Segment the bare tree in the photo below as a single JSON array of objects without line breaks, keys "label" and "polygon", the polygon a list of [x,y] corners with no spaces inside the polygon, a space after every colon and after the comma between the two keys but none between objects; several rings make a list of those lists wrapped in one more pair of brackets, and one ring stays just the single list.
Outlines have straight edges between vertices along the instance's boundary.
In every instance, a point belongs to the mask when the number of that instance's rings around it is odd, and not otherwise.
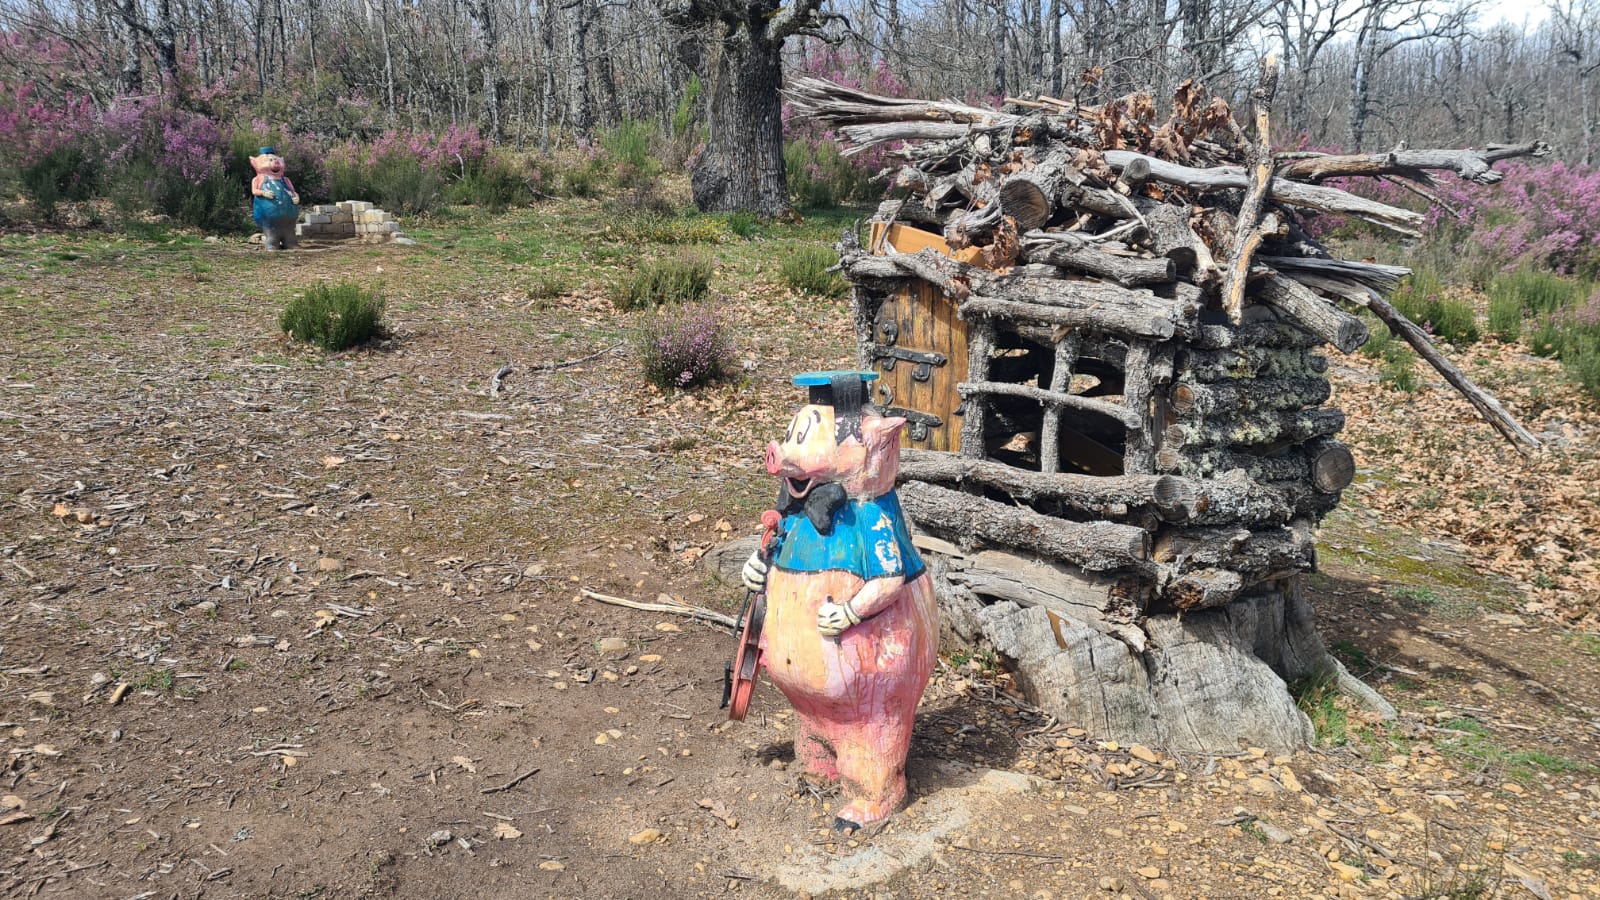
[{"label": "bare tree", "polygon": [[820,34],[825,21],[818,12],[823,0],[796,0],[786,6],[777,0],[675,0],[664,5],[668,20],[683,30],[695,32],[704,49],[695,56],[709,90],[708,142],[692,173],[691,184],[695,204],[704,211],[750,210],[768,218],[791,213],[783,154],[783,134],[781,117],[782,49],[787,39],[802,34]]},{"label": "bare tree", "polygon": [[1586,165],[1594,162],[1594,111],[1592,78],[1600,67],[1600,48],[1596,48],[1596,39],[1600,29],[1600,5],[1593,0],[1551,0],[1548,6],[1551,18],[1552,38],[1559,62],[1569,67],[1577,83],[1581,132],[1581,150],[1578,157]]},{"label": "bare tree", "polygon": [[469,12],[479,31],[483,55],[482,63],[482,118],[484,133],[496,139],[503,136],[499,102],[501,87],[498,61],[499,47],[499,30],[496,18],[496,8],[490,0],[476,0],[469,5]]},{"label": "bare tree", "polygon": [[1452,7],[1443,7],[1433,0],[1362,0],[1354,46],[1354,57],[1349,76],[1350,86],[1349,134],[1351,150],[1363,147],[1369,117],[1372,113],[1373,79],[1380,64],[1394,52],[1413,42],[1452,37],[1466,31],[1476,10],[1476,0],[1465,0]]},{"label": "bare tree", "polygon": [[536,142],[545,152],[630,118],[669,123],[692,70],[702,75],[701,109],[713,140],[696,175],[697,197],[709,208],[747,205],[770,213],[784,208],[778,90],[785,66],[800,65],[817,40],[842,41],[841,75],[867,84],[885,67],[914,94],[981,100],[995,92],[1044,92],[1100,102],[1143,89],[1163,98],[1185,77],[1200,80],[1216,95],[1240,101],[1254,58],[1273,48],[1283,52],[1281,122],[1322,145],[1375,146],[1401,141],[1549,139],[1569,161],[1599,162],[1600,0],[1548,0],[1548,19],[1535,25],[1472,23],[1476,0],[677,0],[304,0],[0,0],[0,53],[0,82],[33,85],[44,97],[87,96],[107,107],[118,97],[160,90],[167,102],[210,106],[193,87],[226,88],[243,71],[263,101],[296,90],[306,102],[268,105],[283,126],[344,137],[386,127],[427,129],[475,122],[496,139]]}]

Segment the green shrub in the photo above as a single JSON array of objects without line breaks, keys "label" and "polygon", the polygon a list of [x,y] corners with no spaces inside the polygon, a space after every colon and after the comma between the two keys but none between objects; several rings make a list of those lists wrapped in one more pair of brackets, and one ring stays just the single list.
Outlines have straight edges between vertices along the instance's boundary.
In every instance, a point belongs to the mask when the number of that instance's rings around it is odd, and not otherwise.
[{"label": "green shrub", "polygon": [[1589,335],[1584,339],[1574,342],[1561,358],[1568,375],[1580,385],[1591,397],[1600,398],[1600,337]]},{"label": "green shrub", "polygon": [[804,140],[793,140],[785,144],[784,155],[789,189],[796,205],[801,208],[821,208],[834,206],[847,201],[869,199],[873,193],[872,175],[844,156],[836,145],[827,141],[811,142]]},{"label": "green shrub", "polygon": [[522,179],[529,192],[531,199],[535,200],[555,197],[560,189],[562,172],[554,159],[548,156],[528,155],[522,159]]},{"label": "green shrub", "polygon": [[119,211],[130,224],[149,211],[168,217],[171,221],[213,233],[245,233],[253,230],[247,183],[236,181],[222,168],[213,169],[197,183],[190,182],[174,171],[160,168],[147,159],[134,158],[109,175],[107,187],[110,196]]},{"label": "green shrub", "polygon": [[656,176],[651,178],[634,177],[616,182],[617,190],[607,202],[607,214],[613,221],[628,222],[641,218],[661,220],[673,219],[678,216],[679,209],[663,190],[660,178]]},{"label": "green shrub", "polygon": [[1369,340],[1358,350],[1361,354],[1380,362],[1379,373],[1379,382],[1389,388],[1407,393],[1414,393],[1421,385],[1414,366],[1416,358],[1407,344],[1395,337],[1385,324],[1370,315],[1362,315],[1369,332]]},{"label": "green shrub", "polygon": [[648,318],[635,334],[634,343],[646,380],[664,390],[686,390],[727,377],[733,370],[733,350],[723,334],[720,320],[710,306],[691,306],[659,311]]},{"label": "green shrub", "polygon": [[1600,398],[1600,292],[1596,292],[1583,303],[1574,303],[1538,318],[1536,328],[1529,338],[1530,348],[1539,355],[1558,358],[1569,376],[1592,396]]},{"label": "green shrub", "polygon": [[65,146],[52,151],[19,171],[19,180],[23,191],[46,219],[54,219],[57,205],[62,201],[82,201],[93,197],[99,185],[99,171],[81,147]]},{"label": "green shrub", "polygon": [[1394,390],[1406,393],[1414,393],[1420,388],[1420,381],[1415,368],[1415,357],[1407,350],[1396,343],[1394,352],[1385,357],[1379,380],[1383,384]]},{"label": "green shrub", "polygon": [[1384,358],[1391,352],[1391,348],[1397,340],[1387,326],[1380,319],[1365,313],[1363,317],[1368,330],[1369,338],[1359,349],[1360,354],[1373,358]]},{"label": "green shrub", "polygon": [[780,269],[780,274],[784,282],[795,289],[807,293],[825,297],[838,297],[843,295],[846,289],[846,283],[838,274],[827,270],[839,263],[838,256],[829,248],[818,246],[802,246],[783,259]]},{"label": "green shrub", "polygon": [[703,146],[706,140],[706,129],[696,125],[698,104],[702,94],[702,83],[697,76],[691,76],[684,93],[679,99],[670,120],[670,134],[658,134],[652,153],[665,169],[681,170],[696,146]]},{"label": "green shrub", "polygon": [[1437,336],[1453,343],[1464,344],[1476,342],[1479,338],[1475,312],[1470,304],[1463,301],[1446,299],[1438,276],[1432,269],[1420,269],[1413,273],[1391,297],[1391,302],[1402,313]]},{"label": "green shrub", "polygon": [[233,180],[221,169],[209,174],[196,185],[170,173],[160,173],[147,184],[151,192],[152,207],[158,212],[168,215],[178,222],[207,232],[220,233],[242,233],[253,229],[245,186]]},{"label": "green shrub", "polygon": [[687,135],[693,122],[695,106],[702,92],[702,84],[697,75],[691,75],[690,79],[687,84],[684,96],[680,98],[672,117],[672,130],[675,137]]},{"label": "green shrub", "polygon": [[328,176],[331,195],[339,199],[363,199],[391,212],[413,215],[431,214],[438,209],[445,197],[446,183],[440,172],[425,166],[412,154],[397,150],[372,156],[364,152],[336,157],[328,162]]},{"label": "green shrub", "polygon": [[375,205],[391,212],[413,215],[424,215],[434,212],[443,200],[445,185],[444,177],[409,154],[393,153],[384,155],[375,160],[369,173],[371,188],[370,198]]},{"label": "green shrub", "polygon": [[1469,302],[1436,298],[1435,304],[1428,309],[1428,320],[1435,334],[1453,343],[1460,344],[1469,344],[1478,341],[1480,337],[1475,310]]},{"label": "green shrub", "polygon": [[653,123],[626,120],[614,128],[600,135],[599,144],[605,152],[604,164],[609,167],[611,183],[616,190],[635,195],[628,199],[638,208],[660,209],[667,204],[660,198],[658,184],[663,167],[652,151],[659,140],[658,130]]},{"label": "green shrub", "polygon": [[497,214],[514,205],[521,205],[531,201],[532,194],[528,183],[512,163],[497,158],[491,160],[479,170],[470,172],[452,186],[451,194],[455,202],[475,206]]},{"label": "green shrub", "polygon": [[1521,336],[1523,309],[1520,300],[1516,296],[1499,294],[1491,290],[1488,314],[1488,331],[1501,341],[1514,342]]},{"label": "green shrub", "polygon": [[621,222],[617,226],[618,237],[625,241],[635,243],[653,243],[670,245],[720,243],[728,239],[730,235],[728,224],[714,216],[693,215],[674,217],[646,214]]},{"label": "green shrub", "polygon": [[1528,344],[1533,353],[1542,357],[1553,358],[1559,356],[1564,340],[1562,330],[1551,315],[1544,315],[1537,318],[1534,330],[1528,336]]},{"label": "green shrub", "polygon": [[572,290],[571,278],[560,272],[538,273],[531,277],[527,283],[526,290],[527,296],[531,299],[545,299],[564,295]]},{"label": "green shrub", "polygon": [[1318,744],[1325,746],[1341,746],[1349,742],[1349,725],[1348,716],[1340,696],[1335,677],[1325,676],[1304,676],[1291,684],[1289,690],[1297,705],[1312,723]]},{"label": "green shrub", "polygon": [[676,256],[644,262],[613,289],[612,298],[614,305],[622,311],[661,306],[665,304],[684,304],[698,301],[706,295],[714,268],[710,260],[698,255],[682,254]]},{"label": "green shrub", "polygon": [[741,239],[748,240],[756,235],[758,227],[758,220],[754,213],[747,211],[739,211],[729,215],[726,220],[727,227],[730,232]]},{"label": "green shrub", "polygon": [[349,281],[341,281],[335,284],[319,283],[288,302],[279,319],[280,328],[298,341],[316,344],[328,351],[341,351],[382,336],[386,332],[383,321],[384,301],[375,293]]},{"label": "green shrub", "polygon": [[599,194],[600,172],[597,165],[591,162],[573,166],[562,173],[561,179],[564,190],[568,195],[577,198],[593,198]]},{"label": "green shrub", "polygon": [[659,174],[660,164],[651,156],[651,146],[656,136],[656,126],[652,123],[627,119],[615,127],[598,135],[598,143],[605,152],[608,161],[615,167],[625,167],[648,176]]},{"label": "green shrub", "polygon": [[1514,301],[1519,309],[1531,313],[1548,313],[1580,301],[1587,297],[1592,286],[1585,283],[1548,272],[1525,267],[1512,272],[1501,274],[1493,279],[1488,289],[1491,302],[1499,300],[1507,306]]}]

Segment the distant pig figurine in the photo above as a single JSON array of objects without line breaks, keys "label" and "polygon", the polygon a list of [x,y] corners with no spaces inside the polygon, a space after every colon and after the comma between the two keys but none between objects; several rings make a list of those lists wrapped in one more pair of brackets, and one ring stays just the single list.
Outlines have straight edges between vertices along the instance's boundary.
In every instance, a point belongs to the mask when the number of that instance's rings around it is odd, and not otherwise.
[{"label": "distant pig figurine", "polygon": [[838,813],[833,828],[849,833],[884,821],[906,801],[905,767],[917,707],[936,660],[938,633],[936,598],[925,565],[914,549],[895,490],[903,419],[862,412],[864,382],[877,377],[875,373],[823,372],[797,376],[794,383],[810,387],[810,402],[795,415],[782,441],[773,441],[766,450],[766,470],[780,478],[778,546],[769,569],[758,551],[744,567],[744,584],[754,591],[766,588],[766,614],[761,636],[761,664],[798,713],[794,755],[808,777],[825,782],[840,782],[846,804]]},{"label": "distant pig figurine", "polygon": [[291,249],[295,243],[295,228],[299,214],[298,208],[299,196],[285,173],[284,161],[272,147],[261,147],[259,155],[248,158],[256,173],[251,183],[253,219],[262,230],[264,247],[268,250]]}]

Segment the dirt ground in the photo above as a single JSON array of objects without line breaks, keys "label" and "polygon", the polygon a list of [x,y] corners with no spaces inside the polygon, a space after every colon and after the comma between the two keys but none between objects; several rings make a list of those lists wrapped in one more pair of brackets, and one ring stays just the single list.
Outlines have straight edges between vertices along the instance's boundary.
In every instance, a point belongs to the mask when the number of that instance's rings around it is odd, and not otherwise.
[{"label": "dirt ground", "polygon": [[[740,382],[678,399],[645,389],[627,352],[628,320],[612,311],[599,286],[628,258],[561,244],[498,255],[452,244],[443,225],[412,230],[423,245],[266,255],[242,245],[45,235],[0,239],[0,845],[0,896],[99,898],[783,897],[803,893],[874,897],[1600,897],[1600,638],[1525,607],[1529,590],[1469,566],[1479,547],[1403,526],[1383,507],[1395,481],[1370,470],[1323,532],[1324,570],[1311,584],[1324,631],[1337,653],[1403,711],[1399,722],[1373,723],[1332,697],[1306,699],[1323,746],[1281,758],[1252,749],[1211,757],[1119,746],[1032,712],[990,660],[947,657],[928,690],[912,751],[914,804],[879,836],[838,843],[826,829],[834,800],[794,783],[782,697],[764,687],[747,722],[730,724],[717,708],[731,636],[710,624],[594,603],[579,591],[731,609],[741,594],[696,565],[707,548],[752,531],[773,490],[759,454],[798,399],[788,375],[851,360],[843,303],[797,297],[773,284],[788,234],[729,254],[717,284],[746,370]],[[289,346],[276,332],[276,313],[294,287],[342,275],[385,283],[394,337],[379,347],[330,357]],[[1595,458],[1597,434],[1563,394],[1542,412],[1582,424],[1564,452],[1579,469]],[[1359,360],[1338,368],[1341,396],[1360,406],[1381,400]],[[551,264],[574,277],[569,291],[545,298],[528,281]],[[1413,401],[1416,429],[1470,428],[1430,411],[1434,390]],[[549,224],[514,219],[478,229],[491,245],[501,231]],[[490,377],[509,361],[515,369],[491,397]],[[1391,452],[1357,443],[1358,460]]]}]

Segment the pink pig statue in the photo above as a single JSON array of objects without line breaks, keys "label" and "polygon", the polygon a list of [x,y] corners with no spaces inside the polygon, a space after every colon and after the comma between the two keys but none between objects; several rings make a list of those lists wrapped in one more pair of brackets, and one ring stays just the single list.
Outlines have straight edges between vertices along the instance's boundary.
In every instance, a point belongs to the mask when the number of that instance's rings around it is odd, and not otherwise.
[{"label": "pink pig statue", "polygon": [[838,813],[833,828],[847,832],[882,823],[905,803],[905,768],[917,707],[937,658],[937,602],[925,565],[914,548],[895,491],[903,419],[862,413],[863,382],[876,378],[876,373],[824,372],[797,376],[794,383],[811,387],[811,401],[795,415],[782,441],[773,441],[766,450],[766,469],[781,479],[779,541],[769,569],[759,552],[745,565],[745,586],[766,592],[765,622],[761,634],[761,664],[798,714],[794,756],[808,778],[841,785],[846,804]]}]

